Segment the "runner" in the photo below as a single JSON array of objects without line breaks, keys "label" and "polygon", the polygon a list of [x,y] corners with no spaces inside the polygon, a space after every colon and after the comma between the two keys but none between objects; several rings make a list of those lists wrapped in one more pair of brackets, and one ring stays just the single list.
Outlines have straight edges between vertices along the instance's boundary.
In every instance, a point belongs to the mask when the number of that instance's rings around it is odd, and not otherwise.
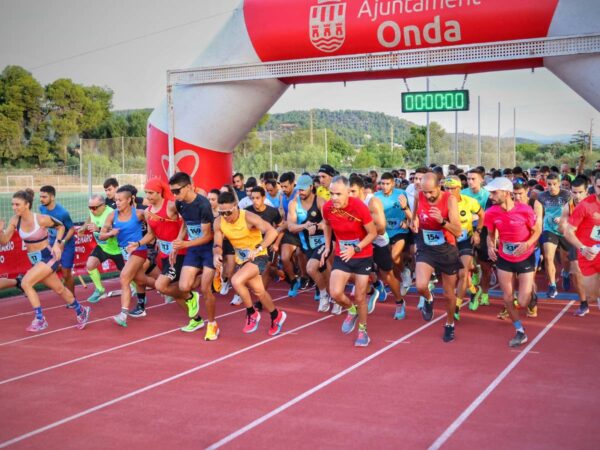
[{"label": "runner", "polygon": [[276,308],[270,295],[265,289],[261,276],[268,264],[267,248],[277,239],[277,232],[271,225],[249,211],[239,209],[236,199],[229,193],[222,193],[219,197],[219,216],[214,223],[214,243],[213,247],[215,267],[221,268],[223,260],[223,237],[227,238],[234,248],[236,262],[238,269],[231,279],[232,285],[241,298],[247,312],[246,323],[243,329],[243,333],[251,333],[257,330],[261,317],[260,312],[254,308],[249,290],[251,290],[271,316],[271,325],[267,334],[273,336],[279,334],[287,316],[284,311],[280,311]]},{"label": "runner", "polygon": [[323,164],[319,169],[318,174],[320,185],[317,189],[316,195],[323,198],[325,200],[330,200],[330,191],[329,189],[332,182],[332,178],[336,176],[337,172],[331,165],[327,164]]},{"label": "runner", "polygon": [[[72,272],[75,256],[75,238],[74,240],[75,228],[73,222],[68,211],[60,204],[56,202],[56,189],[52,186],[47,185],[40,188],[40,204],[39,209],[42,214],[51,216],[61,222],[65,227],[66,233],[64,237],[64,241],[62,254],[59,265],[65,286],[75,295],[75,281]],[[49,239],[49,244],[51,248],[56,240],[56,230],[52,228],[48,229]]]},{"label": "runner", "polygon": [[[117,209],[107,215],[106,220],[100,232],[99,239],[105,241],[113,237],[116,238],[125,262],[125,266],[120,274],[121,292],[121,312],[113,318],[115,323],[123,327],[127,327],[127,316],[138,317],[146,316],[145,306],[146,300],[145,292],[146,278],[143,267],[147,257],[147,247],[139,245],[142,238],[142,223],[144,223],[144,213],[134,207],[135,198],[131,191],[124,187],[119,187],[115,197]],[[136,282],[138,301],[136,307],[129,312],[129,308],[132,295],[129,286],[132,281]]]},{"label": "runner", "polygon": [[114,210],[105,204],[105,199],[100,195],[93,195],[88,202],[89,216],[77,232],[80,236],[84,234],[86,230],[91,232],[97,244],[87,259],[86,266],[87,271],[95,287],[94,293],[86,300],[91,303],[97,303],[105,293],[105,289],[102,283],[101,277],[98,267],[105,261],[109,259],[113,261],[119,271],[123,270],[125,263],[116,238],[113,237],[105,241],[99,238],[100,231],[107,218]]},{"label": "runner", "polygon": [[583,277],[583,284],[585,292],[585,300],[581,302],[577,315],[583,316],[589,312],[589,303],[596,298],[600,308],[600,191],[600,173],[596,173],[593,180],[594,194],[587,197],[579,202],[569,217],[565,235],[569,242],[578,250],[577,257],[579,268]]},{"label": "runner", "polygon": [[553,172],[546,176],[547,190],[538,195],[537,199],[542,205],[544,209],[544,213],[543,232],[541,241],[543,245],[544,261],[549,283],[547,297],[553,298],[557,297],[555,256],[558,247],[561,260],[565,269],[568,265],[567,257],[568,243],[560,231],[558,226],[563,206],[568,203],[571,197],[569,191],[561,189],[558,175]]},{"label": "runner", "polygon": [[328,276],[327,265],[320,266],[321,256],[325,248],[325,238],[323,232],[323,223],[322,210],[325,200],[317,196],[313,187],[312,178],[308,175],[301,175],[297,182],[298,196],[290,202],[287,219],[287,227],[290,232],[296,234],[300,239],[302,251],[308,261],[307,266],[307,273],[316,282],[316,288],[319,294],[318,312],[329,312],[331,300],[327,291],[327,282]]},{"label": "runner", "polygon": [[[17,191],[12,198],[12,207],[14,215],[10,220],[6,230],[4,221],[0,221],[0,246],[8,243],[16,230],[26,248],[28,257],[32,265],[23,278],[20,284],[34,311],[35,317],[31,324],[27,327],[27,331],[34,332],[42,331],[49,326],[43,314],[40,299],[34,287],[38,283],[43,283],[64,299],[68,307],[74,309],[77,316],[77,329],[83,329],[89,320],[90,307],[81,306],[71,291],[64,286],[56,273],[62,254],[62,246],[66,232],[65,227],[60,221],[53,217],[40,214],[32,213],[33,191]],[[55,229],[55,240],[53,246],[49,246],[49,234],[48,229]]]},{"label": "runner", "polygon": [[[457,240],[457,245],[461,262],[463,267],[459,271],[457,289],[457,303],[454,314],[455,320],[460,320],[460,307],[470,283],[470,270],[473,264],[474,246],[479,245],[481,230],[483,228],[485,213],[479,204],[474,198],[461,194],[460,190],[462,185],[459,176],[453,175],[446,178],[443,183],[445,190],[451,194],[457,201],[461,229],[461,233]],[[478,217],[477,222],[477,226],[474,230],[472,217],[475,215]],[[475,294],[472,290],[471,295],[471,300],[475,302]]]},{"label": "runner", "polygon": [[456,298],[455,289],[457,281],[457,275],[462,266],[456,244],[456,238],[462,233],[456,199],[447,192],[441,192],[437,174],[428,173],[423,176],[421,183],[421,190],[415,200],[416,213],[412,223],[412,231],[418,234],[416,240],[417,251],[416,256],[416,288],[420,295],[425,298],[421,311],[424,321],[430,321],[433,317],[433,296],[429,285],[432,274],[436,271],[442,273],[442,280],[447,312],[446,323],[444,329],[443,342],[452,342],[455,338],[454,315],[456,304]]},{"label": "runner", "polygon": [[[379,292],[379,300],[384,299],[387,295],[385,288],[384,282],[388,284],[395,298],[395,303],[396,307],[394,315],[394,320],[402,320],[406,318],[405,302],[402,296],[400,284],[399,280],[394,275],[392,253],[390,247],[390,240],[386,231],[386,218],[383,205],[380,199],[375,195],[366,193],[363,179],[360,176],[350,177],[350,196],[358,198],[368,206],[369,210],[377,231],[377,236],[373,242],[373,255],[374,267],[380,277],[375,286]],[[368,312],[371,314],[375,307],[375,298],[369,295]],[[385,174],[382,174],[382,182]]]},{"label": "runner", "polygon": [[487,185],[486,189],[490,191],[490,198],[494,205],[485,212],[485,225],[488,230],[488,249],[490,259],[496,262],[499,284],[503,294],[504,305],[507,310],[516,330],[516,336],[508,342],[510,347],[517,347],[527,342],[528,338],[519,317],[519,313],[513,302],[513,279],[516,274],[518,285],[518,304],[524,308],[530,303],[532,296],[532,291],[535,272],[535,245],[541,235],[541,231],[534,212],[530,206],[520,203],[515,203],[512,198],[513,186],[510,180],[504,177],[498,177]]},{"label": "runner", "polygon": [[119,184],[116,178],[109,178],[104,181],[103,186],[105,194],[105,202],[107,206],[114,210],[116,209],[116,203],[115,198],[117,189],[119,188]]},{"label": "runner", "polygon": [[[329,294],[339,305],[347,309],[348,313],[342,325],[342,332],[347,335],[354,330],[357,321],[359,322],[357,339],[353,345],[363,347],[368,346],[370,339],[367,332],[367,320],[368,308],[366,297],[369,278],[373,265],[373,249],[372,242],[377,236],[377,230],[367,206],[360,200],[349,196],[350,185],[348,179],[343,176],[335,176],[330,185],[331,199],[324,204],[322,211],[325,241],[325,249],[322,255],[320,265],[324,265],[331,251],[333,232],[336,237],[335,255],[329,283]],[[351,277],[354,277],[355,293],[353,302],[345,295],[345,288]]]},{"label": "runner", "polygon": [[[216,300],[212,291],[212,285],[215,273],[212,251],[213,233],[213,224],[214,218],[209,201],[204,197],[196,193],[190,176],[182,172],[177,172],[169,180],[170,189],[176,199],[176,208],[184,222],[178,236],[173,242],[173,246],[170,258],[170,265],[176,265],[176,254],[185,249],[187,252],[184,259],[179,281],[179,289],[188,306],[188,314],[191,320],[184,331],[194,331],[204,326],[204,322],[199,314],[198,293],[193,291],[197,277],[201,271],[200,289],[206,304],[208,323],[205,339],[210,341],[218,339],[219,329],[216,320]],[[184,240],[186,233],[188,239]]]}]

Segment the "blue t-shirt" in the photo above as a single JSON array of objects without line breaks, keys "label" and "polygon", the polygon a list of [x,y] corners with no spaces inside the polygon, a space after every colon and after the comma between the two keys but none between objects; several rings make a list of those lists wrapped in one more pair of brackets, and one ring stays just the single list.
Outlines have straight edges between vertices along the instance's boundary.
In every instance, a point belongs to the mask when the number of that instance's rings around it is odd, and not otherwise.
[{"label": "blue t-shirt", "polygon": [[282,191],[281,200],[281,205],[284,211],[284,218],[287,218],[289,204],[291,200],[295,197],[298,190],[299,189],[295,188],[289,197]]},{"label": "blue t-shirt", "polygon": [[278,194],[274,197],[272,197],[267,191],[266,193],[266,197],[271,203],[274,208],[278,209],[280,206],[280,199],[282,192],[278,190]]},{"label": "blue t-shirt", "polygon": [[[50,211],[45,205],[40,205],[39,208],[40,213],[50,216],[62,222],[65,227],[65,236],[68,231],[73,227],[73,222],[68,211],[60,204],[56,203],[54,208]],[[48,228],[49,239],[49,243],[52,247],[56,239],[57,232],[56,228]],[[74,246],[75,242],[74,235],[72,238],[65,242],[65,246]]]},{"label": "blue t-shirt", "polygon": [[[214,219],[211,206],[207,198],[198,194],[192,202],[188,203],[180,201],[176,201],[176,209],[184,220],[188,235],[189,240],[197,239],[203,236],[202,228],[202,224],[210,224],[212,226]],[[204,250],[208,248],[212,249],[212,241],[211,241],[203,245],[194,247],[193,248]]]},{"label": "blue t-shirt", "polygon": [[490,194],[488,190],[482,187],[476,195],[473,191],[469,188],[463,189],[460,194],[476,199],[479,204],[481,208],[485,210]]},{"label": "blue t-shirt", "polygon": [[382,201],[386,222],[386,231],[389,237],[392,237],[398,234],[408,233],[410,229],[401,227],[402,223],[406,218],[406,215],[400,204],[399,198],[400,194],[407,198],[406,192],[402,189],[394,188],[389,196],[384,194],[382,191],[378,191],[373,195]]}]

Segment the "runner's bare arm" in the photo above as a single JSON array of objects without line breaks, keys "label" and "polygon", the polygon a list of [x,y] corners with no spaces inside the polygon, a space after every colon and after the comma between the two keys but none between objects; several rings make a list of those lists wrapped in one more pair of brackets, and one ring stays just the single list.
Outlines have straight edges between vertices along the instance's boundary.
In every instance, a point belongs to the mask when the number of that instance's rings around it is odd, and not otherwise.
[{"label": "runner's bare arm", "polygon": [[3,245],[7,244],[10,240],[16,229],[16,223],[17,221],[16,216],[13,216],[9,222],[8,227],[4,230],[5,222],[0,220],[0,244]]},{"label": "runner's bare arm", "polygon": [[213,239],[213,263],[216,269],[221,269],[222,267],[223,241],[224,237],[220,227],[221,217],[217,217],[214,222],[213,225],[214,234]]},{"label": "runner's bare arm", "polygon": [[462,231],[460,223],[460,216],[459,216],[457,199],[451,195],[448,199],[448,213],[449,219],[444,226],[445,229],[449,231],[457,237],[461,235]]},{"label": "runner's bare arm", "polygon": [[104,224],[101,229],[99,236],[99,239],[106,240],[117,235],[118,233],[118,229],[113,229],[112,226],[115,212],[111,212],[106,218]]},{"label": "runner's bare arm", "polygon": [[375,224],[376,230],[379,235],[384,235],[386,228],[386,223],[384,211],[382,203],[380,199],[373,196],[369,202],[369,207],[374,224]]}]

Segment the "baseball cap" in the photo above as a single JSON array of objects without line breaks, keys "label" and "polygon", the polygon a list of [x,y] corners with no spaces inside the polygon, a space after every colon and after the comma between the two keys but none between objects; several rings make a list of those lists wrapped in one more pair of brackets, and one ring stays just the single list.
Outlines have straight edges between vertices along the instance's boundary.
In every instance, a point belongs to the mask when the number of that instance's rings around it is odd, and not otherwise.
[{"label": "baseball cap", "polygon": [[307,175],[302,175],[298,178],[297,183],[297,188],[301,190],[306,190],[310,188],[313,184],[313,180],[311,176]]},{"label": "baseball cap", "polygon": [[489,191],[499,191],[497,190],[504,191],[513,192],[513,185],[510,179],[503,177],[497,177],[489,183],[485,185],[485,189]]},{"label": "baseball cap", "polygon": [[327,164],[323,164],[319,169],[318,173],[324,173],[332,177],[333,177],[336,175],[336,171],[335,170],[332,166]]}]

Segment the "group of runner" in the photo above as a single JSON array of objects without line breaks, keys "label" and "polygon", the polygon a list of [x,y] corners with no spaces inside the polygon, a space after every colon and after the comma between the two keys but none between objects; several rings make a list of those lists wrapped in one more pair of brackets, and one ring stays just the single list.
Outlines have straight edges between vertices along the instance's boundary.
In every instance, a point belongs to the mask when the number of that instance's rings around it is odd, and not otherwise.
[{"label": "group of runner", "polygon": [[[583,162],[577,172],[543,167],[529,176],[519,168],[487,172],[480,166],[464,172],[452,165],[445,176],[440,167],[422,167],[411,172],[399,171],[343,176],[327,163],[321,166],[317,175],[267,172],[258,180],[235,173],[231,184],[207,192],[195,187],[188,173],[175,173],[167,183],[152,178],[144,185],[145,199],[138,197],[135,186],[119,186],[114,178],[104,182],[105,196],[93,195],[89,200],[89,217],[78,232],[91,231],[97,243],[87,262],[87,270],[96,289],[87,302],[98,302],[106,295],[98,268],[105,260],[112,260],[120,272],[121,306],[113,321],[126,328],[129,318],[146,317],[146,288],[153,288],[180,306],[189,321],[181,330],[190,333],[206,326],[205,341],[218,340],[220,329],[216,321],[217,295],[235,291],[232,303],[245,305],[244,334],[256,331],[265,308],[271,320],[268,335],[278,335],[288,315],[276,307],[268,291],[272,280],[284,279],[289,285],[288,297],[297,297],[299,290],[314,287],[319,313],[346,314],[340,329],[345,335],[357,330],[354,346],[368,346],[370,339],[367,329],[368,315],[391,294],[395,302],[394,319],[403,320],[407,313],[405,296],[413,282],[420,297],[418,308],[425,322],[434,318],[434,286],[441,279],[446,316],[442,337],[444,342],[453,341],[464,300],[472,311],[489,304],[489,289],[498,283],[504,306],[497,317],[511,320],[516,330],[508,345],[515,347],[528,342],[519,309],[536,318],[538,296],[534,278],[543,261],[549,283],[546,297],[558,296],[556,258],[562,262],[562,289],[568,291],[572,284],[581,302],[575,314],[584,317],[600,291],[600,169],[583,176]],[[0,280],[0,287],[20,287],[29,299],[36,317],[27,329],[36,333],[48,327],[34,285],[41,281],[61,296],[76,313],[78,328],[85,328],[91,309],[76,301],[72,272],[75,228],[69,214],[55,199],[57,191],[50,185],[40,189],[40,215],[32,212],[34,192],[19,191],[13,195],[13,216],[6,227],[0,222],[0,244],[6,244],[16,230],[25,244],[33,268],[15,280]],[[205,304],[206,320],[200,316],[200,296]]]}]

